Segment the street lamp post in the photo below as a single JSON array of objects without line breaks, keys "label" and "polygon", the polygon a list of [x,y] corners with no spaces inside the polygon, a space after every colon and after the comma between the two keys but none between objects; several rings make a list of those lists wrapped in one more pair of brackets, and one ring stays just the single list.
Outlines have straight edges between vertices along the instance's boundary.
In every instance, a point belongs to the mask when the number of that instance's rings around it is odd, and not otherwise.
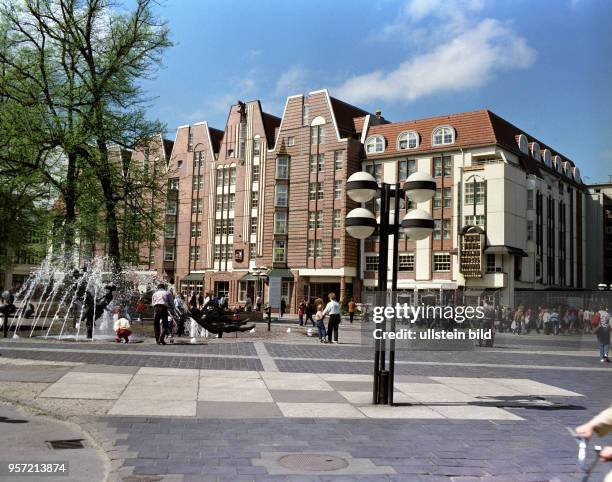
[{"label": "street lamp post", "polygon": [[[379,230],[379,253],[377,305],[385,306],[387,293],[389,236],[394,235],[392,249],[392,277],[391,288],[394,304],[397,288],[398,256],[398,238],[400,227],[409,239],[417,240],[424,239],[431,235],[434,227],[433,219],[429,213],[420,209],[409,210],[400,225],[399,211],[402,199],[408,196],[413,202],[427,202],[434,196],[436,188],[435,180],[427,174],[419,172],[414,173],[405,181],[403,188],[398,184],[383,183],[379,186],[375,178],[367,172],[357,172],[349,177],[346,187],[348,196],[356,202],[365,203],[380,195],[380,219],[377,223],[375,215],[367,209],[360,207],[348,212],[346,219],[346,229],[349,235],[357,239],[365,239],[373,234],[377,226]],[[395,339],[390,339],[389,370],[385,371],[386,359],[386,343],[384,339],[376,339],[375,344],[374,375],[373,384],[373,404],[393,404],[394,369],[395,357]],[[395,332],[395,319],[391,319],[391,330]],[[386,321],[382,320],[382,331],[386,332]]]}]

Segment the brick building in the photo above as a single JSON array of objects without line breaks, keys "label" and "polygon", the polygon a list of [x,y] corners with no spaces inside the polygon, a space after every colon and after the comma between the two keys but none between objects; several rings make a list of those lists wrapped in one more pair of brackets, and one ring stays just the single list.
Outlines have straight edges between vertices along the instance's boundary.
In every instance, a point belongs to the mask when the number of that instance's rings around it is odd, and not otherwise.
[{"label": "brick building", "polygon": [[[375,287],[379,245],[375,236],[360,242],[345,234],[345,214],[357,205],[346,196],[345,182],[352,173],[365,169],[386,182],[404,181],[415,169],[432,174],[438,187],[434,200],[417,206],[431,212],[437,224],[432,237],[416,242],[400,238],[399,288],[414,294],[417,301],[428,295],[443,299],[445,292],[461,291],[467,295],[491,297],[504,304],[513,304],[515,291],[545,289],[580,289],[586,287],[586,189],[573,161],[488,110],[393,123],[330,96],[326,90],[288,97],[281,119],[264,112],[258,100],[231,106],[224,131],[213,129],[204,122],[178,128],[168,165],[167,224],[161,250],[163,263],[155,256],[155,269],[164,272],[183,293],[203,290],[228,295],[231,304],[242,304],[259,293],[277,309],[282,298],[292,312],[301,298],[322,296],[333,290],[342,298]],[[466,239],[479,239],[480,253],[468,253]]]}]

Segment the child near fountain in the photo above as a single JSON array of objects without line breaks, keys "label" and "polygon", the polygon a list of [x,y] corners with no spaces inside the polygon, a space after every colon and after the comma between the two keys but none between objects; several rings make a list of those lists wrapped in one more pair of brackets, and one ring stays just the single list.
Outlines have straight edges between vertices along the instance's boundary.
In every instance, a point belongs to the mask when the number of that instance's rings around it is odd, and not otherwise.
[{"label": "child near fountain", "polygon": [[131,325],[127,315],[125,315],[120,312],[115,315],[116,317],[114,324],[114,330],[116,334],[116,342],[119,343],[123,341],[126,343],[129,343],[129,337],[132,333],[131,329]]}]

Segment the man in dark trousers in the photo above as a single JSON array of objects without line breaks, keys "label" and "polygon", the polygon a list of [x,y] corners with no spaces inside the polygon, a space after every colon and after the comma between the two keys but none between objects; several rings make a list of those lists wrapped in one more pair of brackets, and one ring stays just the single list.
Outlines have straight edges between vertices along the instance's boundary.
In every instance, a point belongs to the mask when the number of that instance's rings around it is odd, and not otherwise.
[{"label": "man in dark trousers", "polygon": [[168,331],[168,319],[169,311],[173,306],[172,296],[167,289],[165,284],[162,283],[158,285],[158,289],[153,293],[152,300],[152,304],[154,311],[154,331],[157,344],[166,345],[165,338]]},{"label": "man in dark trousers", "polygon": [[[323,312],[323,316],[329,315],[328,327],[327,330],[328,342],[338,344],[338,336],[339,326],[341,319],[341,315],[340,306],[337,301],[334,293],[329,293],[329,301]],[[333,334],[333,340],[331,339]]]}]

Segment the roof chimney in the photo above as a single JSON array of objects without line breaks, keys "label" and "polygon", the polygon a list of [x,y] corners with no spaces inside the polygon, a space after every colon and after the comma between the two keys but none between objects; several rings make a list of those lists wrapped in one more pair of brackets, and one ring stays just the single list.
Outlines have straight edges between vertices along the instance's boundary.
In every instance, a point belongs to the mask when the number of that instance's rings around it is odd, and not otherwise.
[{"label": "roof chimney", "polygon": [[382,117],[382,113],[381,109],[377,109],[375,112],[376,117],[380,119]]}]

